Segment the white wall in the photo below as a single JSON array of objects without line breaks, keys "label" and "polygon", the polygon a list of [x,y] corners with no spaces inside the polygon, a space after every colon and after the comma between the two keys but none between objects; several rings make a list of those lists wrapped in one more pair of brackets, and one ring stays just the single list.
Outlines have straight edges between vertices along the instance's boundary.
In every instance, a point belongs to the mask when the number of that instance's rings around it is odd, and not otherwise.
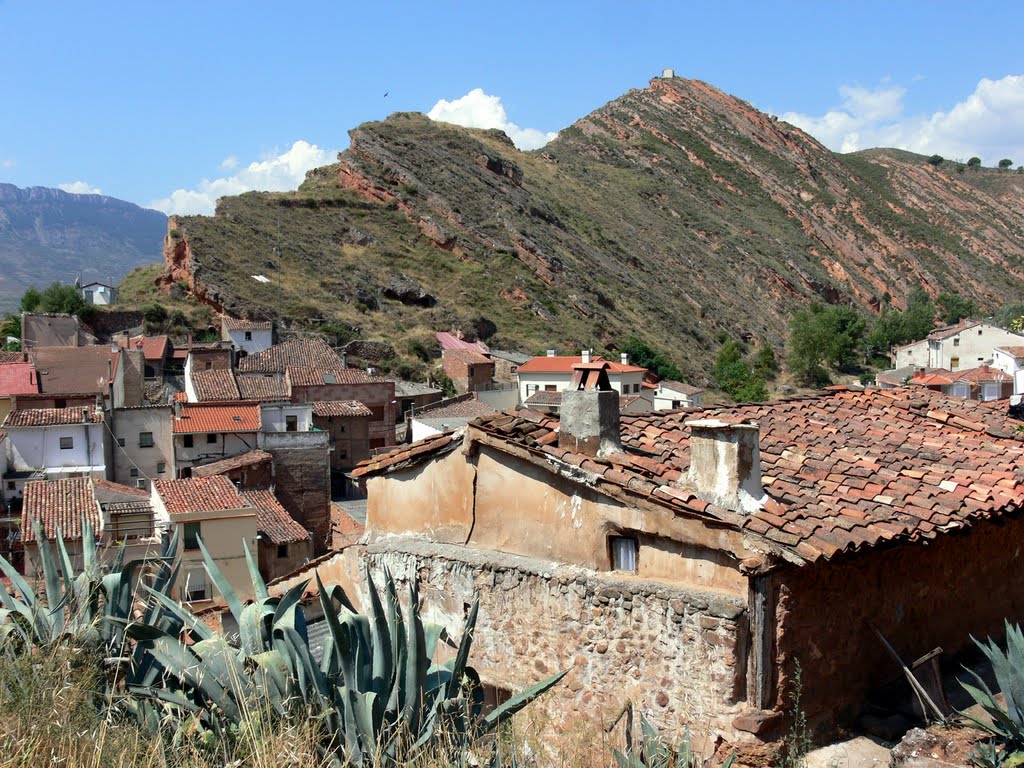
[{"label": "white wall", "polygon": [[294,403],[282,403],[278,404],[261,404],[261,410],[262,432],[286,432],[286,416],[295,416],[297,420],[297,432],[309,432],[312,428],[312,404]]},{"label": "white wall", "polygon": [[[982,324],[968,328],[954,336],[929,344],[929,357],[928,366],[934,368],[944,368],[955,371],[975,368],[994,358],[994,348],[998,346],[1024,345],[1024,336],[986,324]],[[953,358],[957,358],[955,366]]]},{"label": "white wall", "polygon": [[[139,479],[144,483],[141,487],[151,487],[146,477],[154,479],[172,479],[174,475],[174,460],[172,438],[173,415],[171,406],[152,406],[126,409],[115,409],[113,413],[112,426],[116,438],[124,439],[124,447],[114,446],[112,454],[112,475],[115,482],[135,487]],[[141,448],[139,439],[142,432],[152,432],[154,446]],[[136,467],[140,470],[137,477],[131,476],[131,470]],[[159,464],[164,464],[164,473],[159,472]]]},{"label": "white wall", "polygon": [[929,349],[927,340],[921,340],[902,347],[896,348],[895,353],[895,358],[894,368],[901,368],[910,366],[919,367],[925,367],[929,365]]},{"label": "white wall", "polygon": [[[7,458],[10,469],[15,471],[44,470],[59,476],[61,468],[89,467],[92,475],[106,477],[106,466],[104,436],[105,432],[103,424],[77,424],[48,427],[20,427],[7,429]],[[60,449],[61,437],[71,437],[72,449]]]},{"label": "white wall", "polygon": [[193,447],[187,449],[184,445],[185,434],[177,434],[173,436],[175,469],[179,470],[184,467],[189,467],[204,464],[248,452],[259,447],[256,431],[244,433],[210,433],[215,435],[215,443],[207,443],[207,433],[193,434]]},{"label": "white wall", "polygon": [[[563,391],[569,387],[573,375],[569,373],[517,372],[520,404],[524,402],[531,395],[537,391],[544,391],[546,386],[554,386],[556,391]],[[640,394],[644,392],[643,385],[643,371],[621,373],[609,372],[609,382],[614,390],[622,394]]]},{"label": "white wall", "polygon": [[[241,330],[228,330],[227,335],[235,350],[251,354],[262,351],[272,346],[272,330],[255,330],[246,332]],[[251,335],[250,339],[245,338],[247,332]]]},{"label": "white wall", "polygon": [[[702,394],[688,395],[659,387],[654,393],[653,398],[653,404],[654,410],[669,410],[678,407],[700,407],[702,403]],[[674,405],[677,401],[681,404],[678,406]]]}]

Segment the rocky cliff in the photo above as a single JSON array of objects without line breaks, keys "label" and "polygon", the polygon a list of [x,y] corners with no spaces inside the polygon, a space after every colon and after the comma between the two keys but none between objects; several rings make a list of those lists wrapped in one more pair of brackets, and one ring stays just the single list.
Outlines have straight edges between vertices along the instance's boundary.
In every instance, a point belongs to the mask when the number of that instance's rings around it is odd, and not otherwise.
[{"label": "rocky cliff", "polygon": [[432,330],[488,328],[494,345],[532,352],[553,346],[571,349],[587,344],[610,350],[633,334],[666,351],[689,374],[699,380],[724,333],[759,337],[781,347],[791,311],[811,301],[849,302],[871,312],[886,295],[898,306],[917,283],[934,293],[954,289],[991,308],[1018,299],[1024,286],[1024,214],[1018,200],[901,153],[834,154],[806,134],[700,81],[658,78],[583,117],[538,152],[518,152],[503,133],[460,128],[404,112],[350,131],[351,145],[335,165],[314,170],[296,193],[250,194],[222,200],[215,216],[178,218],[166,246],[167,282],[184,280],[213,305],[268,314],[286,322],[350,327],[361,336],[403,339],[410,355]]},{"label": "rocky cliff", "polygon": [[166,229],[166,215],[108,196],[71,194],[57,189],[34,187],[22,189],[12,185],[0,183],[0,262],[4,267],[0,274],[0,312],[12,309],[26,288],[32,285],[43,287],[54,281],[72,282],[80,276],[84,283],[98,280],[118,282],[131,268],[159,259],[161,239]]}]

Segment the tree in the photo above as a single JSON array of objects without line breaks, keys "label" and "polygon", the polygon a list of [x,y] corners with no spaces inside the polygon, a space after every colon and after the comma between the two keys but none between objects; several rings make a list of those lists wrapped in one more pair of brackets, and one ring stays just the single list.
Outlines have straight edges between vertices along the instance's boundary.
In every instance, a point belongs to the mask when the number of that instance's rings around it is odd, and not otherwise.
[{"label": "tree", "polygon": [[976,167],[980,167],[981,163],[981,159],[975,156],[968,159],[967,163],[968,167],[974,168]]},{"label": "tree", "polygon": [[859,349],[866,330],[866,320],[849,306],[825,306],[815,303],[806,309],[798,311],[793,317],[790,324],[790,367],[799,379],[809,384],[822,384],[830,380],[824,364],[840,369],[850,368],[857,361]]},{"label": "tree", "polygon": [[678,380],[682,378],[682,374],[676,365],[669,360],[659,351],[651,347],[640,339],[636,337],[629,337],[621,347],[621,352],[627,354],[633,364],[647,368],[661,378],[666,379]]},{"label": "tree", "polygon": [[998,167],[1001,169],[1007,169],[1011,166],[1013,161],[1007,158],[1003,158],[998,163]]},{"label": "tree", "polygon": [[85,319],[96,310],[87,303],[77,288],[73,286],[55,282],[41,291],[33,287],[26,290],[20,302],[20,309],[24,312],[35,312],[73,314]]},{"label": "tree", "polygon": [[887,306],[882,309],[865,340],[867,348],[871,353],[884,354],[892,347],[925,337],[934,328],[935,307],[927,293],[922,287],[917,286],[911,292],[908,298],[906,311],[902,312]]},{"label": "tree", "polygon": [[973,300],[967,299],[953,293],[945,292],[940,294],[937,300],[940,310],[941,319],[944,323],[951,325],[956,323],[965,318],[969,317],[977,312],[977,305]]},{"label": "tree", "polygon": [[928,293],[920,286],[916,286],[908,296],[907,307],[904,317],[906,341],[910,341],[924,338],[935,327],[935,307]]},{"label": "tree", "polygon": [[944,158],[939,155],[935,154],[928,158],[927,162],[931,165],[937,167],[943,162],[944,162]]},{"label": "tree", "polygon": [[762,340],[753,358],[753,369],[756,374],[766,380],[774,378],[778,370],[778,365],[773,347],[766,341]]},{"label": "tree", "polygon": [[42,298],[41,292],[33,286],[26,290],[21,299],[19,306],[20,311],[25,312],[33,312],[37,311],[40,305]]},{"label": "tree", "polygon": [[760,402],[768,399],[768,393],[764,379],[753,371],[750,364],[743,358],[741,348],[731,339],[727,339],[722,345],[712,370],[712,376],[721,390],[738,402]]}]

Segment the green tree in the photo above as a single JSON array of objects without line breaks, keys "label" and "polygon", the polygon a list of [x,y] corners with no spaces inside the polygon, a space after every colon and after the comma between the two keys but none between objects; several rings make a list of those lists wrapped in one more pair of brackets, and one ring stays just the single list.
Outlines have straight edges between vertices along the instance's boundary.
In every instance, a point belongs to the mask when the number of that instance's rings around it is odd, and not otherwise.
[{"label": "green tree", "polygon": [[890,307],[885,307],[875,321],[865,340],[866,346],[870,352],[878,354],[886,354],[892,346],[900,345],[908,341],[906,314]]},{"label": "green tree", "polygon": [[815,303],[808,308],[797,312],[790,322],[790,348],[789,361],[791,370],[804,383],[820,385],[829,381],[825,363],[839,369],[847,369],[855,365],[866,328],[866,320],[849,306],[825,306]]},{"label": "green tree", "polygon": [[81,293],[75,286],[55,282],[41,291],[33,287],[26,290],[20,302],[20,309],[24,312],[36,312],[73,314],[85,319],[94,312],[94,308],[86,302]]},{"label": "green tree", "polygon": [[775,354],[774,349],[771,344],[766,341],[762,340],[756,352],[753,357],[753,369],[756,374],[766,380],[773,379],[778,371],[778,365]]},{"label": "green tree", "polygon": [[977,156],[969,158],[967,165],[968,167],[973,168],[980,167],[981,163],[981,159]]},{"label": "green tree", "polygon": [[938,167],[943,161],[944,163],[944,158],[937,154],[935,154],[928,158],[927,162],[933,166]]},{"label": "green tree", "polygon": [[998,167],[1005,170],[1012,166],[1012,160],[1007,158],[1003,158],[998,163]]},{"label": "green tree", "polygon": [[659,351],[653,348],[637,337],[629,337],[621,347],[621,352],[627,354],[633,364],[644,367],[653,372],[661,378],[666,379],[678,380],[682,378],[682,374],[676,365],[667,358]]},{"label": "green tree", "polygon": [[935,307],[928,293],[920,286],[916,286],[908,296],[907,307],[904,317],[906,336],[906,341],[910,341],[924,338],[935,327]]},{"label": "green tree", "polygon": [[722,345],[712,370],[712,376],[721,390],[738,402],[759,402],[768,399],[768,393],[764,378],[753,371],[752,367],[743,357],[742,351],[733,339],[727,339]]},{"label": "green tree", "polygon": [[41,292],[33,286],[26,290],[21,299],[19,306],[20,311],[25,312],[33,312],[38,311],[42,298]]},{"label": "green tree", "polygon": [[969,317],[977,312],[977,305],[973,300],[967,299],[955,293],[944,292],[940,294],[937,300],[940,310],[941,319],[944,323],[952,325],[958,322],[962,319]]}]

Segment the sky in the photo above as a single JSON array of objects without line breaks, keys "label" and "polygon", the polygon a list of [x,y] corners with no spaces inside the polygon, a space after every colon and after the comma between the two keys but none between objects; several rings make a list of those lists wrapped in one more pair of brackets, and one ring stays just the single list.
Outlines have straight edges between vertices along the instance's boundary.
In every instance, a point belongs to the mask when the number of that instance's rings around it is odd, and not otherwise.
[{"label": "sky", "polygon": [[786,2],[530,2],[262,2],[88,3],[0,0],[0,182],[110,195],[169,213],[212,213],[216,197],[253,189],[294,190],[308,169],[331,162],[348,146],[347,130],[397,111],[419,111],[458,124],[503,128],[521,149],[537,148],[580,117],[672,66],[679,76],[701,79],[801,127],[837,152],[890,145],[962,160],[977,154],[987,166],[1005,157],[1024,165],[1024,62],[1017,33],[1024,21],[1024,2]]}]

